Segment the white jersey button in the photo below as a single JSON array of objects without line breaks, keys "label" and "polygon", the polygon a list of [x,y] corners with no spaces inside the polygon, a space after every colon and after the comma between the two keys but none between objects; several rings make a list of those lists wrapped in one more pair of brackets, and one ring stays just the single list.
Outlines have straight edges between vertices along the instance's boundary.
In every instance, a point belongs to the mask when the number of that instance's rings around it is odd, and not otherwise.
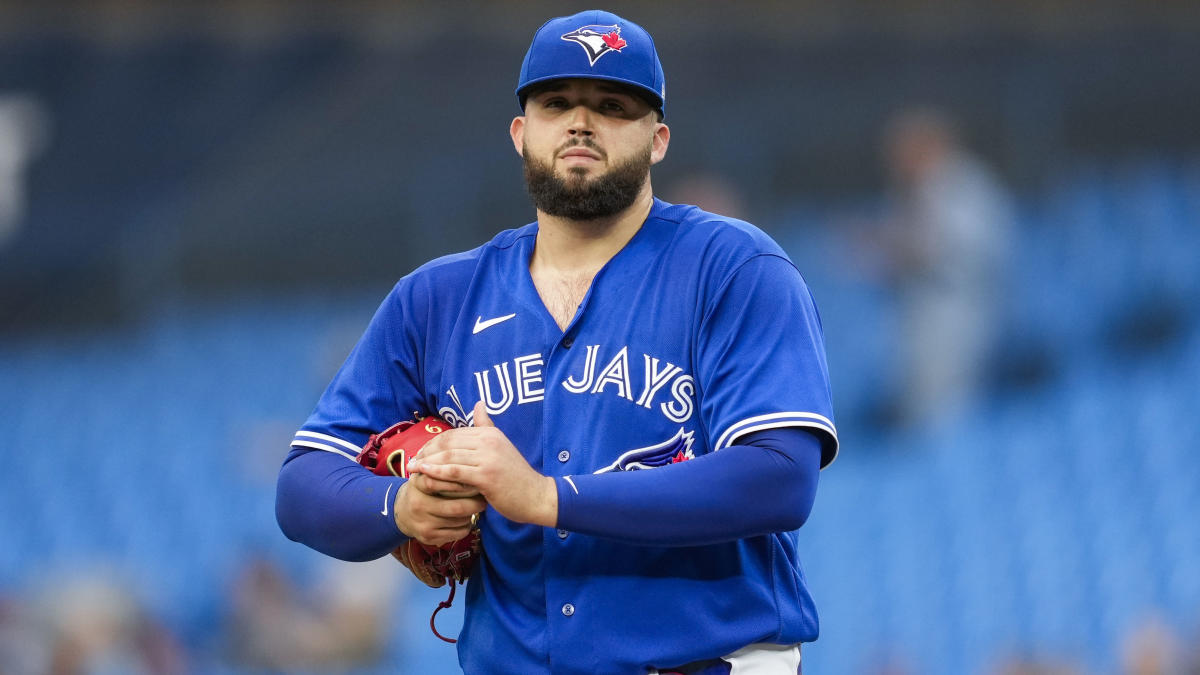
[{"label": "white jersey button", "polygon": [[569,603],[563,605],[561,610],[563,615],[568,617],[574,615],[575,609],[573,605]]},{"label": "white jersey button", "polygon": [[564,529],[558,529],[557,534],[560,539],[565,539],[569,536],[569,532]]},{"label": "white jersey button", "polygon": [[563,463],[567,462],[570,458],[570,451],[563,449],[558,454],[558,460]]}]

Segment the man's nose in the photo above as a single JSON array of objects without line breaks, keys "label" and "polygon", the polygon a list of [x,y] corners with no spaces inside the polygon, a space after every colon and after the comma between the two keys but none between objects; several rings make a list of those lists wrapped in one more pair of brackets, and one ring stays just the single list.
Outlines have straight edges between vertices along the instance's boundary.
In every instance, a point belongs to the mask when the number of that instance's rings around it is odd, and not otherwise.
[{"label": "man's nose", "polygon": [[593,133],[591,121],[591,112],[587,106],[583,105],[576,105],[572,108],[569,122],[568,133],[572,136],[581,136],[590,137]]}]

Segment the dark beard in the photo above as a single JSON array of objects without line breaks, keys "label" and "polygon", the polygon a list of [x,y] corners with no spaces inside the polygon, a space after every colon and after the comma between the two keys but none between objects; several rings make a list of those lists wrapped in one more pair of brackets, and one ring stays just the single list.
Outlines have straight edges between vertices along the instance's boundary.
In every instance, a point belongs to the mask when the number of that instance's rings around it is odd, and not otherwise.
[{"label": "dark beard", "polygon": [[[590,220],[612,216],[631,206],[645,183],[651,164],[649,145],[644,152],[612,167],[609,171],[591,180],[587,180],[574,174],[565,179],[555,175],[552,165],[544,163],[524,152],[524,173],[528,192],[536,208],[546,214],[576,220]],[[583,145],[595,148],[585,141]]]}]

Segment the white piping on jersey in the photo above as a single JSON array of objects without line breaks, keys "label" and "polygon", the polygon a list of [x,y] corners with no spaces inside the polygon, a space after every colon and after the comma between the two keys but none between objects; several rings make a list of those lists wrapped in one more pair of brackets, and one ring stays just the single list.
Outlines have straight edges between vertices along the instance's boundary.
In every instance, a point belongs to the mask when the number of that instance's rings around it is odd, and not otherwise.
[{"label": "white piping on jersey", "polygon": [[304,441],[294,440],[291,445],[294,447],[306,447],[326,451],[344,456],[353,461],[357,461],[356,457],[340,449],[324,444],[308,441]]},{"label": "white piping on jersey", "polygon": [[752,426],[761,429],[795,425],[803,421],[809,421],[809,425],[823,428],[836,437],[836,432],[832,421],[822,415],[806,412],[779,412],[747,418],[732,425],[720,436],[714,448],[719,449],[732,445],[732,441],[746,433],[746,428]]},{"label": "white piping on jersey", "polygon": [[315,432],[302,430],[295,433],[295,437],[308,437],[334,443],[357,455],[361,449],[360,447],[336,437]]},{"label": "white piping on jersey", "polygon": [[830,463],[836,458],[836,450],[838,442],[836,429],[831,420],[819,414],[803,412],[786,412],[784,413],[775,413],[748,418],[732,425],[720,436],[713,450],[719,450],[734,444],[737,439],[747,434],[758,431],[775,428],[792,427],[806,427],[819,429],[829,434],[833,437],[835,445],[835,453]]},{"label": "white piping on jersey", "polygon": [[[303,430],[296,433],[292,445],[306,447],[328,451],[343,455],[355,461],[362,448],[332,436]],[[326,443],[306,440],[303,438],[313,438]],[[333,443],[340,447],[336,447],[328,443]]]}]

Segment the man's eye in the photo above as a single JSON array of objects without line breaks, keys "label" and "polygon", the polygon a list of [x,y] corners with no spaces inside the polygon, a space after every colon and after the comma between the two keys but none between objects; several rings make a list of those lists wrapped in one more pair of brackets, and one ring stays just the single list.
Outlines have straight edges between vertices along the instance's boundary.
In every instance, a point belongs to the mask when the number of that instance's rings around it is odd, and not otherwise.
[{"label": "man's eye", "polygon": [[625,108],[620,102],[613,100],[602,102],[601,107],[602,110],[614,112],[624,112]]},{"label": "man's eye", "polygon": [[550,99],[544,102],[543,103],[543,107],[550,108],[561,108],[566,107],[566,103],[564,99]]}]

